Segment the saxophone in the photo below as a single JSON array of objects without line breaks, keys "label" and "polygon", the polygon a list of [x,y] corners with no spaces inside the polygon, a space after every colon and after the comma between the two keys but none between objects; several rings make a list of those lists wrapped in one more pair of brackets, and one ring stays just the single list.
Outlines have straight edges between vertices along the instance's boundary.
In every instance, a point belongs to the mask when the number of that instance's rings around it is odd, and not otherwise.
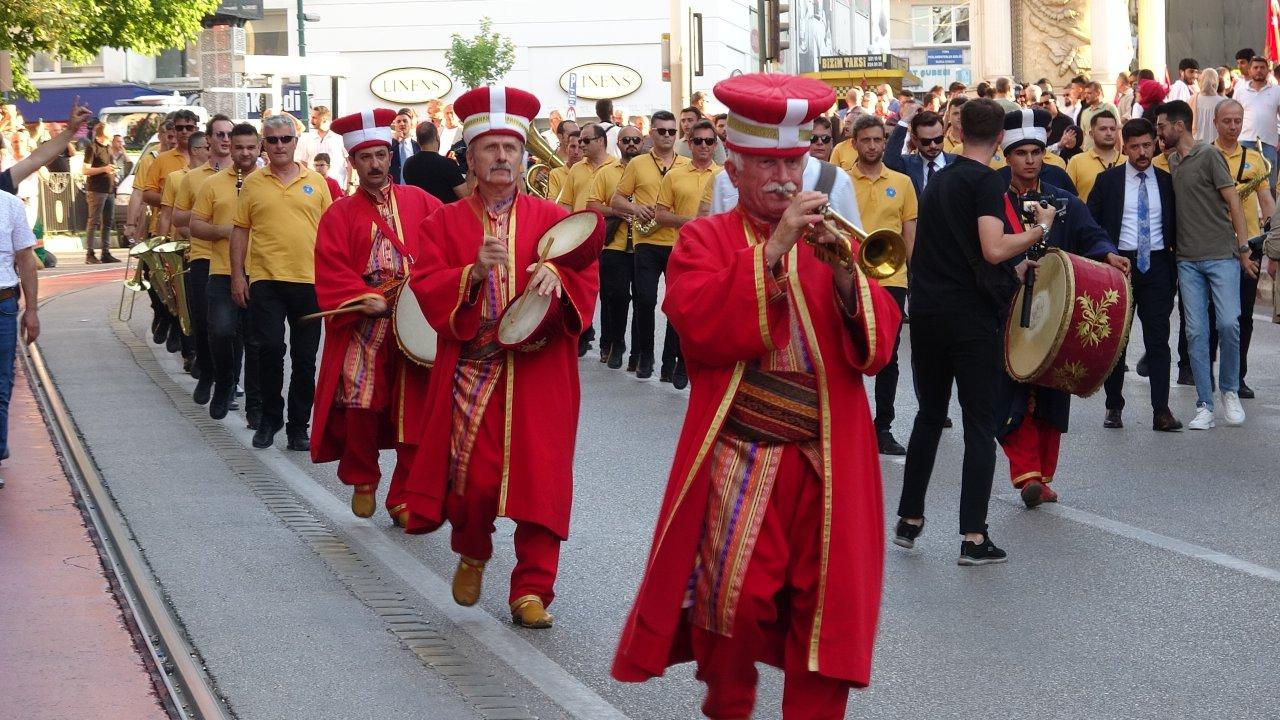
[{"label": "saxophone", "polygon": [[[1264,172],[1258,177],[1238,187],[1238,197],[1242,202],[1252,195],[1263,183],[1267,183],[1270,177],[1271,169],[1270,165],[1265,156],[1260,151],[1259,154],[1263,164]],[[1260,137],[1257,140],[1257,147],[1261,147]]]}]

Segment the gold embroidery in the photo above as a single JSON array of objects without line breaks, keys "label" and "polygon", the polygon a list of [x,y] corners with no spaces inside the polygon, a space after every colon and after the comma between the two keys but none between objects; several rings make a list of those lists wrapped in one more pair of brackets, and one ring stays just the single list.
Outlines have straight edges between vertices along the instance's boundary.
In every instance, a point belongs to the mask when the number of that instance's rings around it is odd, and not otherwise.
[{"label": "gold embroidery", "polygon": [[1083,364],[1079,361],[1071,361],[1054,370],[1053,379],[1053,385],[1058,388],[1066,391],[1070,393],[1074,391],[1077,385],[1086,374],[1086,370]]},{"label": "gold embroidery", "polygon": [[1083,345],[1091,347],[1095,347],[1111,335],[1108,308],[1118,302],[1119,294],[1117,290],[1111,289],[1104,292],[1102,299],[1096,302],[1085,292],[1077,299],[1083,315],[1082,319],[1077,325],[1077,335]]}]

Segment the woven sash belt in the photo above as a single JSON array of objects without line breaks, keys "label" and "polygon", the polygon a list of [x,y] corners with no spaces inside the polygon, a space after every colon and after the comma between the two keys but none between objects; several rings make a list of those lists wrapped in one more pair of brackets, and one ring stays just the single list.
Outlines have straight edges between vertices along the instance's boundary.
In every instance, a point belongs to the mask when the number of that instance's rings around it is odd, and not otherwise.
[{"label": "woven sash belt", "polygon": [[820,417],[816,376],[810,373],[794,372],[771,372],[749,369],[745,372],[724,426],[725,431],[746,440],[764,443],[794,443],[816,440],[820,434]]},{"label": "woven sash belt", "polygon": [[473,361],[486,360],[500,353],[502,349],[497,341],[498,333],[498,324],[496,320],[482,322],[476,337],[463,345],[460,354],[460,359]]}]

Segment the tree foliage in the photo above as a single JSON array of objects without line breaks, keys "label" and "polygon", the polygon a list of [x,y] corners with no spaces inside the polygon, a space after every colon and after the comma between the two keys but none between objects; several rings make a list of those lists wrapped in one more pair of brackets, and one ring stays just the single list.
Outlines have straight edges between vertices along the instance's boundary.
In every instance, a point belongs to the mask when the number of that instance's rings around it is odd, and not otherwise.
[{"label": "tree foliage", "polygon": [[218,8],[219,0],[2,0],[0,4],[0,26],[6,30],[0,34],[0,49],[11,52],[15,89],[22,95],[33,98],[38,94],[25,75],[27,60],[36,53],[47,53],[72,62],[86,62],[104,47],[127,49],[148,55],[155,55],[169,48],[180,47],[199,33],[201,20]]},{"label": "tree foliage", "polygon": [[487,16],[481,19],[479,33],[469,40],[453,33],[451,46],[445,55],[447,65],[453,77],[470,89],[495,83],[510,70],[514,62],[515,45],[510,39],[492,30],[492,22]]}]

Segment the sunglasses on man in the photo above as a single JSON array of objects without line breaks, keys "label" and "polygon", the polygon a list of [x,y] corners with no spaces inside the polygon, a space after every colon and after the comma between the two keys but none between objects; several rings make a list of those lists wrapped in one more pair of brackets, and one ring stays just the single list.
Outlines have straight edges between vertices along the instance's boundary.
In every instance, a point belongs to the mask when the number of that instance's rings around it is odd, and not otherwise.
[{"label": "sunglasses on man", "polygon": [[668,136],[668,137],[677,135],[677,130],[674,128],[654,128],[652,131],[660,135]]},{"label": "sunglasses on man", "polygon": [[620,144],[624,144],[629,145],[635,144],[636,145],[641,144],[642,140],[641,138],[631,137],[624,138],[619,138],[617,142]]},{"label": "sunglasses on man", "polygon": [[828,144],[832,142],[833,138],[831,134],[815,134],[810,136],[810,144]]},{"label": "sunglasses on man", "polygon": [[915,138],[915,143],[918,145],[941,145],[945,139],[942,135],[934,138]]},{"label": "sunglasses on man", "polygon": [[173,127],[175,131],[179,131],[192,132],[196,130],[197,126],[193,124],[174,124]]},{"label": "sunglasses on man", "polygon": [[268,144],[274,145],[279,144],[289,144],[295,140],[295,136],[266,136],[262,139]]},{"label": "sunglasses on man", "polygon": [[717,141],[713,136],[712,138],[691,138],[689,142],[691,146],[714,146]]}]

